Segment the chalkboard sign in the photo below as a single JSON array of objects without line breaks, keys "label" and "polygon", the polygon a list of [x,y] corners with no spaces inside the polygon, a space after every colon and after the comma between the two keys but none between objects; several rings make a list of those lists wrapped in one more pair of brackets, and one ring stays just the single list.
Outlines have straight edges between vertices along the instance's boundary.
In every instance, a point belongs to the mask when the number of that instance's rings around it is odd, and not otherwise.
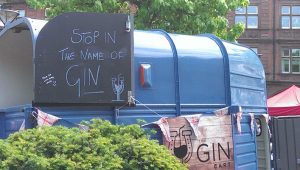
[{"label": "chalkboard sign", "polygon": [[36,40],[35,57],[35,74],[34,105],[45,104],[80,104],[119,105],[130,104],[133,87],[133,33],[132,18],[124,14],[109,14],[87,13],[66,13],[55,18],[49,21],[40,32]]}]

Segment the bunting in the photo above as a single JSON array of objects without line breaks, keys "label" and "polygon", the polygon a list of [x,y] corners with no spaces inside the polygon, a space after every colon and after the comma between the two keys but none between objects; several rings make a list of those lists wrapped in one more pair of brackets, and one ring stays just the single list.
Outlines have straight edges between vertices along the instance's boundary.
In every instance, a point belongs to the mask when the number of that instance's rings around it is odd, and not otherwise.
[{"label": "bunting", "polygon": [[224,107],[226,108],[219,109],[215,111],[214,112],[215,115],[217,116],[221,116],[228,115],[229,111],[229,107]]},{"label": "bunting", "polygon": [[[66,120],[55,116],[44,112],[36,108],[35,109],[37,112],[34,111],[32,114],[33,117],[36,118],[38,126],[52,126],[57,122],[60,120],[64,121],[70,124],[72,124],[72,126],[77,127],[81,130],[86,131],[90,130],[89,129],[89,127],[85,125],[80,124],[76,124],[72,122]],[[21,126],[19,131],[21,131],[23,129],[23,125],[25,130],[25,120],[24,120]]]},{"label": "bunting", "polygon": [[89,127],[85,125],[79,124],[78,125],[79,129],[84,131],[88,131],[89,129]]},{"label": "bunting", "polygon": [[268,130],[270,139],[272,136],[272,134],[269,126],[269,122],[270,118],[268,114],[261,114],[264,116]]},{"label": "bunting", "polygon": [[195,135],[197,139],[200,139],[200,134],[201,136],[199,129],[198,129],[200,121],[199,120],[202,115],[203,114],[195,114],[197,115],[193,115],[183,116],[189,123],[192,128]]},{"label": "bunting", "polygon": [[250,126],[252,134],[253,136],[254,134],[254,129],[255,131],[254,122],[255,117],[254,119],[254,113],[247,113],[249,114],[251,119]]},{"label": "bunting", "polygon": [[60,118],[50,114],[48,114],[38,109],[37,110],[37,122],[38,126],[51,126],[60,119]]},{"label": "bunting", "polygon": [[156,124],[160,127],[160,128],[166,140],[169,142],[171,141],[169,126],[167,118],[164,117],[160,119],[157,121],[153,123]]},{"label": "bunting", "polygon": [[[191,127],[197,139],[200,139],[201,135],[201,131],[199,131],[199,127],[201,122],[199,121],[201,116],[203,116],[203,114],[193,114],[195,115],[190,115],[180,116],[186,119]],[[167,141],[170,141],[170,134],[168,120],[168,119],[164,117],[158,120],[158,121],[147,124],[144,124],[142,127],[146,126],[150,124],[155,124],[159,126],[163,134]],[[226,108],[219,109],[212,112],[216,115],[214,116],[222,116],[229,115],[229,107],[224,107]],[[241,110],[241,108],[238,109]]]},{"label": "bunting", "polygon": [[21,131],[25,130],[25,118],[22,122],[21,127],[20,125],[19,131]]},{"label": "bunting", "polygon": [[242,114],[243,114],[242,109],[243,108],[239,107],[239,111],[236,115],[236,120],[237,118],[236,122],[237,120],[237,130],[240,135],[242,132],[241,126]]},{"label": "bunting", "polygon": [[267,114],[262,114],[264,117],[267,124],[269,123],[269,115]]}]

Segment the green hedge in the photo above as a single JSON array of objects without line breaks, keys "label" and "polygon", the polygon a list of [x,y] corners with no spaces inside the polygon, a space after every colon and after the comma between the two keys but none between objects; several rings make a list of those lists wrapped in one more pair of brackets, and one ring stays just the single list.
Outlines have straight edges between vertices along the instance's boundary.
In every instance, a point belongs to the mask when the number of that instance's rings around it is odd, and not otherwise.
[{"label": "green hedge", "polygon": [[186,165],[182,164],[173,156],[169,152],[164,146],[159,145],[156,141],[148,139],[148,135],[137,125],[122,126],[118,125],[113,125],[109,122],[103,120],[95,119],[90,123],[85,124],[90,127],[88,131],[83,131],[77,128],[67,128],[59,126],[37,128],[15,133],[4,140],[0,140],[0,169],[23,170],[42,170],[47,169],[51,170],[100,169],[110,169],[114,170],[121,169],[159,169],[163,170],[170,169],[176,170],[187,169]]}]

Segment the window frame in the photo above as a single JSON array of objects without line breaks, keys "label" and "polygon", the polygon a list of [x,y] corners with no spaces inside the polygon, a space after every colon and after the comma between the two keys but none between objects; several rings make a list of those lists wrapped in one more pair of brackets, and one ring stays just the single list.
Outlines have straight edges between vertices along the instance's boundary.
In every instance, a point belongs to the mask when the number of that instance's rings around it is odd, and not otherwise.
[{"label": "window frame", "polygon": [[[24,9],[17,9],[18,13],[19,13],[18,17],[26,17],[26,10]],[[24,14],[24,16],[21,16],[21,12],[20,14],[21,10]]]},{"label": "window frame", "polygon": [[[292,57],[291,62],[290,60],[291,67],[290,65],[291,68],[290,69],[292,74],[300,74],[300,58],[298,57]],[[293,71],[293,61],[298,61],[298,71]]]},{"label": "window frame", "polygon": [[258,56],[258,47],[250,47],[252,51],[254,51]]},{"label": "window frame", "polygon": [[[290,66],[291,68],[291,63],[290,58],[284,57],[282,57],[281,60],[281,73],[286,74],[287,74],[291,73]],[[285,71],[285,63],[282,61],[287,60],[288,60],[288,71]]]},{"label": "window frame", "polygon": [[[236,18],[239,17],[243,17],[245,18],[245,22],[241,22],[240,23],[243,23],[245,25],[245,29],[258,29],[259,27],[259,7],[260,6],[252,4],[254,5],[250,5],[247,7],[240,7],[235,10],[235,16],[234,18],[235,24],[239,23],[239,22],[236,22]],[[248,23],[250,17],[252,18],[256,18],[256,19],[255,22],[256,20],[255,26],[252,26],[252,25]],[[255,12],[248,12],[250,7],[251,8],[254,7],[256,8]],[[239,9],[243,9],[243,12],[239,12],[238,13]]]},{"label": "window frame", "polygon": [[[282,5],[280,8],[281,27],[281,29],[300,29],[300,5]],[[288,17],[288,26],[284,26],[283,21],[284,17],[286,20]],[[296,26],[294,26],[294,24],[297,20],[298,21],[298,25]],[[284,12],[284,8],[286,8],[289,10],[286,12]],[[294,13],[294,9],[296,9],[299,11],[295,11]]]},{"label": "window frame", "polygon": [[[281,51],[281,73],[286,74],[300,74],[300,48],[282,48]],[[296,66],[298,67],[298,71],[295,71],[293,70],[294,66],[294,61],[296,61],[299,63]],[[285,62],[283,61],[288,61],[288,71],[285,71]],[[287,51],[288,51],[288,55],[285,55]],[[296,53],[298,55],[293,55]],[[297,52],[294,52],[295,51]]]}]

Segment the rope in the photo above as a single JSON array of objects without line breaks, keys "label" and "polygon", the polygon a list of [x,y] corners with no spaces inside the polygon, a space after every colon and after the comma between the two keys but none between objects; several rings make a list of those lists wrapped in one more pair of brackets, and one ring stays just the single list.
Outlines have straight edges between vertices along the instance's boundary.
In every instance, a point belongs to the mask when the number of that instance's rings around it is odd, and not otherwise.
[{"label": "rope", "polygon": [[131,99],[132,99],[140,104],[149,110],[162,118],[163,118],[163,116],[159,114],[144,104],[136,99],[132,96],[131,95]]},{"label": "rope", "polygon": [[32,111],[31,115],[36,119],[38,118],[34,115],[38,115],[36,111]]}]

